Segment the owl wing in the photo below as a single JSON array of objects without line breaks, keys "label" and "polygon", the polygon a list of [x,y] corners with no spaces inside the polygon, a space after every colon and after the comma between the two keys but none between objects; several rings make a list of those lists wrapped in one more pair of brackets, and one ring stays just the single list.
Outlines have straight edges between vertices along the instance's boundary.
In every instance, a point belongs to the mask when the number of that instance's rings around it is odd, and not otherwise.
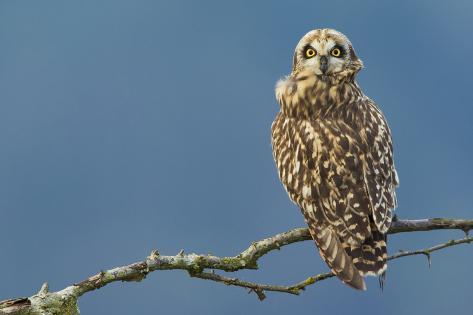
[{"label": "owl wing", "polygon": [[366,188],[369,194],[372,205],[372,215],[377,228],[382,234],[387,233],[392,221],[393,211],[397,204],[395,189],[399,182],[393,159],[393,148],[391,134],[389,127],[383,114],[372,100],[366,97],[359,104],[357,114],[358,124],[363,125],[359,129],[361,138],[366,146],[366,157],[364,175]]},{"label": "owl wing", "polygon": [[[295,153],[294,159],[297,170],[293,176],[299,179],[288,186],[296,193],[302,193],[302,198],[315,204],[321,211],[322,218],[337,230],[338,235],[345,241],[351,244],[357,244],[372,236],[372,225],[370,221],[374,222],[377,231],[383,234],[387,232],[392,222],[393,210],[396,206],[395,188],[399,183],[393,160],[393,150],[390,130],[383,115],[374,102],[366,97],[357,104],[353,104],[344,119],[322,119],[314,121],[289,119],[287,131],[290,145]],[[301,188],[293,185],[297,182],[304,183]]]}]

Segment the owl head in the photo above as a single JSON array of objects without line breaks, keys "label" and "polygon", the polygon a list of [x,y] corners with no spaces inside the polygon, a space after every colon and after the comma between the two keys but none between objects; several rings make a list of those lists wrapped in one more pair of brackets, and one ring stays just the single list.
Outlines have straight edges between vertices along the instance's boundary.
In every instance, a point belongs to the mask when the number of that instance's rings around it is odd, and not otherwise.
[{"label": "owl head", "polygon": [[327,77],[346,74],[347,75],[357,73],[363,66],[362,62],[356,55],[351,43],[345,35],[333,29],[317,29],[309,32],[303,36],[296,47],[294,54],[292,72],[297,73],[304,71],[312,71],[318,76]]}]

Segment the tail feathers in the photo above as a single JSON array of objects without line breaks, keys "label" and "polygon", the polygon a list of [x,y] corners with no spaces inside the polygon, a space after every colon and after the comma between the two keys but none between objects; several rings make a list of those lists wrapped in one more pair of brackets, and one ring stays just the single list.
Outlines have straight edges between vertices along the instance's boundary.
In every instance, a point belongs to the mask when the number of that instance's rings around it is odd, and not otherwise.
[{"label": "tail feathers", "polygon": [[329,228],[325,228],[321,229],[314,226],[315,225],[310,225],[310,232],[319,250],[321,256],[331,269],[334,274],[346,284],[356,289],[362,290],[366,290],[366,285],[363,277],[352,261],[351,257],[347,253],[343,247],[336,232]]},{"label": "tail feathers", "polygon": [[380,233],[377,229],[372,227],[372,236],[368,238],[361,244],[345,244],[345,249],[347,253],[352,259],[353,263],[362,275],[376,276],[382,274],[387,269],[387,256],[386,239],[384,234]]}]

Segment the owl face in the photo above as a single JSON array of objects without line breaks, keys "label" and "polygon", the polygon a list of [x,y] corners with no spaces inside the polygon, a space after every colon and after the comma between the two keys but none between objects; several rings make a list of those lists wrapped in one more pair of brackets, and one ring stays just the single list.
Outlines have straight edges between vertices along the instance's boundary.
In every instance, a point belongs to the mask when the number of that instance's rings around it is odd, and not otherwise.
[{"label": "owl face", "polygon": [[299,42],[295,50],[293,62],[293,72],[312,71],[319,76],[329,76],[343,73],[359,71],[362,67],[362,61],[358,59],[350,42],[346,36],[336,30],[330,29],[317,29],[309,32]]}]

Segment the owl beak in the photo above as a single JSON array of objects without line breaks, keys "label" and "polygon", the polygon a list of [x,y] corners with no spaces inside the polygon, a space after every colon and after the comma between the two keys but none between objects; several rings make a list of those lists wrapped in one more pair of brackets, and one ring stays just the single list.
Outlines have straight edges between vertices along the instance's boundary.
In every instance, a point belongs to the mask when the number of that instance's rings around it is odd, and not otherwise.
[{"label": "owl beak", "polygon": [[320,57],[320,69],[323,74],[325,74],[327,72],[328,68],[328,60],[327,56],[324,55]]}]

